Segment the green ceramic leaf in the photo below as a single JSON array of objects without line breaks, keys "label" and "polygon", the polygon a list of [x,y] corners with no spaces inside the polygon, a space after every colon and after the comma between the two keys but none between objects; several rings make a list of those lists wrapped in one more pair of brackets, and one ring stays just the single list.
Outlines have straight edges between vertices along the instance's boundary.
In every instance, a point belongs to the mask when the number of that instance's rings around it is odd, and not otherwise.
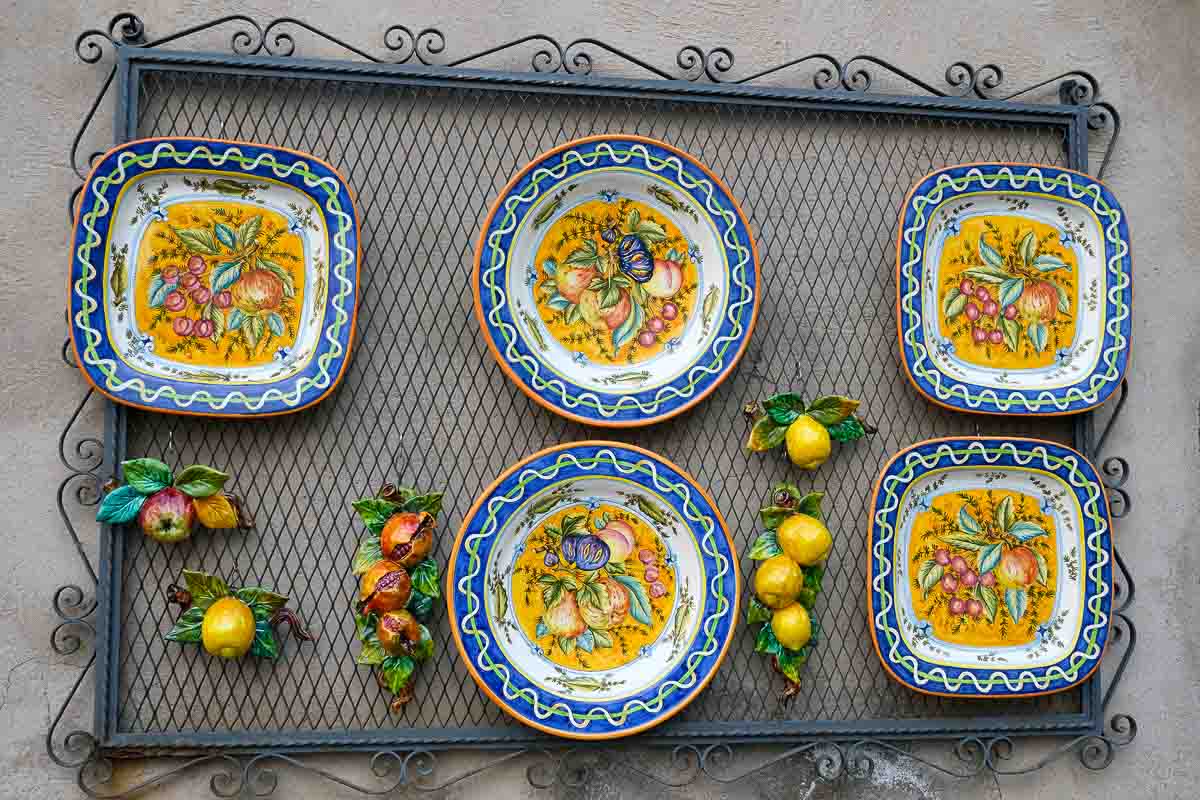
[{"label": "green ceramic leaf", "polygon": [[790,483],[782,482],[775,485],[772,489],[772,497],[782,492],[786,493],[794,501],[798,502],[804,495],[798,487]]},{"label": "green ceramic leaf", "polygon": [[275,593],[259,587],[243,587],[233,592],[234,596],[240,599],[249,606],[257,619],[268,619],[277,611],[286,605],[287,597]]},{"label": "green ceramic leaf", "polygon": [[760,509],[760,516],[765,527],[769,530],[776,530],[785,519],[796,512],[793,508],[778,506],[769,506]]},{"label": "green ceramic leaf", "polygon": [[982,533],[982,527],[980,524],[970,512],[965,504],[960,510],[957,517],[958,527],[965,533],[974,535]]},{"label": "green ceramic leaf", "polygon": [[918,570],[917,579],[923,593],[927,593],[942,579],[944,572],[944,567],[931,558],[922,563]]},{"label": "green ceramic leaf", "polygon": [[1005,589],[1005,604],[1014,623],[1020,621],[1026,611],[1027,605],[1027,596],[1025,591],[1020,589]]},{"label": "green ceramic leaf", "polygon": [[752,596],[747,607],[747,624],[755,624],[769,621],[773,615],[773,611],[756,598]]},{"label": "green ceramic leaf", "polygon": [[418,663],[426,661],[432,656],[434,649],[434,643],[430,632],[424,624],[419,626],[420,632],[420,638],[418,642],[414,647],[412,656]]},{"label": "green ceramic leaf", "polygon": [[991,571],[999,564],[1002,554],[1002,548],[1000,543],[991,544],[979,550],[976,557],[976,567],[977,574],[981,576]]},{"label": "green ceramic leaf", "polygon": [[273,660],[278,658],[279,652],[279,645],[278,640],[269,620],[256,620],[255,635],[250,648],[249,654],[256,657],[265,658]]},{"label": "green ceramic leaf", "polygon": [[206,610],[215,600],[230,595],[230,589],[226,583],[221,577],[202,572],[183,569],[182,574],[187,590],[191,595],[193,605]]},{"label": "green ceramic leaf", "polygon": [[1002,309],[1016,302],[1021,296],[1024,291],[1025,285],[1024,279],[1018,278],[1011,278],[1001,283],[999,291],[999,304]]},{"label": "green ceramic leaf", "polygon": [[163,637],[168,640],[186,643],[197,643],[201,641],[202,625],[204,614],[204,609],[193,605],[176,620],[171,630]]},{"label": "green ceramic leaf", "polygon": [[796,508],[796,513],[801,513],[815,518],[823,521],[823,517],[820,505],[824,495],[824,492],[809,492],[799,499]]},{"label": "green ceramic leaf", "polygon": [[415,566],[411,571],[412,587],[418,591],[433,598],[440,597],[439,580],[439,571],[437,563],[432,559],[426,558]]},{"label": "green ceramic leaf", "polygon": [[770,624],[764,624],[760,630],[756,639],[755,651],[762,653],[777,654],[783,650],[783,648],[776,638]]},{"label": "green ceramic leaf", "polygon": [[141,493],[133,485],[123,485],[105,495],[100,504],[96,517],[98,521],[113,524],[127,523],[135,519],[147,497]]},{"label": "green ceramic leaf", "polygon": [[1015,519],[1013,504],[1011,497],[1004,497],[996,506],[994,514],[994,520],[997,527],[1001,532],[1007,532],[1012,525]]},{"label": "green ceramic leaf", "polygon": [[989,622],[994,622],[998,609],[998,597],[994,589],[977,583],[976,589],[978,598],[983,605]]},{"label": "green ceramic leaf", "polygon": [[951,534],[941,537],[942,541],[955,546],[973,550],[979,550],[988,545],[988,541],[977,536],[966,534]]},{"label": "green ceramic leaf", "polygon": [[1058,297],[1058,302],[1057,307],[1059,312],[1064,313],[1069,313],[1070,309],[1070,298],[1065,288],[1057,284],[1054,284]]},{"label": "green ceramic leaf", "polygon": [[352,574],[357,576],[365,573],[375,564],[383,559],[380,539],[378,535],[370,534],[361,540],[352,561]]},{"label": "green ceramic leaf", "polygon": [[818,593],[811,589],[803,587],[797,596],[797,601],[808,610],[811,610],[815,604]]},{"label": "green ceramic leaf", "polygon": [[651,606],[649,596],[639,580],[627,575],[612,576],[614,580],[620,583],[627,589],[630,596],[630,615],[640,623],[647,626],[651,625]]},{"label": "green ceramic leaf", "polygon": [[998,268],[1003,265],[1003,259],[999,252],[985,241],[984,234],[981,233],[979,241],[979,254],[984,263],[991,267]]},{"label": "green ceramic leaf", "polygon": [[377,498],[365,498],[354,501],[352,505],[368,529],[376,535],[380,534],[388,518],[401,510],[396,504]]},{"label": "green ceramic leaf", "polygon": [[375,614],[365,614],[355,611],[356,632],[358,637],[364,644],[371,643],[378,643],[376,628],[377,618]]},{"label": "green ceramic leaf", "polygon": [[433,598],[418,591],[412,591],[406,607],[418,621],[425,622],[429,621],[434,606],[434,602]]},{"label": "green ceramic leaf", "polygon": [[810,405],[806,412],[810,416],[826,427],[837,424],[850,417],[859,406],[859,401],[847,397],[836,395],[817,397]]},{"label": "green ceramic leaf", "polygon": [[967,297],[961,293],[959,289],[956,287],[949,290],[943,300],[942,308],[944,315],[947,319],[952,319],[962,312],[967,302]]},{"label": "green ceramic leaf", "polygon": [[402,507],[402,511],[413,512],[426,512],[435,518],[440,515],[443,507],[443,493],[438,492],[412,496],[405,501]]},{"label": "green ceramic leaf", "polygon": [[799,395],[792,393],[784,393],[775,395],[767,399],[763,404],[766,412],[777,424],[788,425],[804,413],[805,407],[804,401]]},{"label": "green ceramic leaf", "polygon": [[1048,586],[1048,566],[1045,558],[1038,550],[1033,550],[1037,564],[1038,572],[1037,579],[1040,584],[1044,586]]},{"label": "green ceramic leaf", "polygon": [[770,415],[765,415],[756,422],[751,431],[746,445],[751,451],[760,452],[769,450],[783,443],[786,438],[787,426],[778,424]]},{"label": "green ceramic leaf", "polygon": [[221,490],[230,475],[203,465],[193,465],[184,469],[176,478],[174,484],[180,491],[192,497],[208,497]]},{"label": "green ceramic leaf", "polygon": [[1058,256],[1050,254],[1043,254],[1033,260],[1033,266],[1037,267],[1041,272],[1046,273],[1067,267],[1066,262]]},{"label": "green ceramic leaf", "polygon": [[576,643],[574,638],[569,638],[557,637],[557,643],[560,649],[564,654],[568,654],[575,649]]},{"label": "green ceramic leaf", "polygon": [[1044,528],[1034,523],[1027,521],[1017,521],[1007,532],[1022,542],[1026,542],[1039,536],[1045,536],[1049,534]]},{"label": "green ceramic leaf", "polygon": [[394,694],[399,694],[409,682],[415,669],[415,663],[413,659],[407,656],[389,656],[379,665],[384,684]]},{"label": "green ceramic leaf", "polygon": [[355,662],[360,665],[380,665],[387,657],[387,653],[376,643],[363,643]]},{"label": "green ceramic leaf", "polygon": [[1012,277],[1008,273],[1001,269],[986,266],[970,268],[964,271],[965,275],[979,281],[994,284],[1000,284]]},{"label": "green ceramic leaf", "polygon": [[767,531],[760,534],[755,541],[749,553],[749,557],[753,560],[760,561],[765,560],[780,554],[783,552],[777,541],[777,534],[773,531]]},{"label": "green ceramic leaf", "polygon": [[1019,245],[1018,250],[1025,265],[1029,265],[1034,262],[1034,256],[1036,249],[1036,238],[1033,231],[1029,231],[1022,239]]},{"label": "green ceramic leaf", "polygon": [[1016,352],[1019,344],[1020,334],[1020,323],[1016,320],[1011,320],[1003,318],[1000,323],[1006,345],[1010,351]]},{"label": "green ceramic leaf", "polygon": [[808,646],[796,651],[790,650],[782,647],[776,655],[776,660],[781,673],[790,681],[794,683],[800,683],[800,671],[808,659]]},{"label": "green ceramic leaf", "polygon": [[142,494],[149,495],[170,486],[172,481],[172,474],[168,466],[161,461],[151,458],[142,458],[122,462],[122,472],[125,482],[133,487]]},{"label": "green ceramic leaf", "polygon": [[1028,326],[1027,333],[1031,343],[1037,352],[1043,352],[1047,344],[1048,335],[1048,331],[1045,325],[1039,322],[1033,322]]},{"label": "green ceramic leaf", "polygon": [[255,241],[260,229],[263,215],[257,214],[242,222],[237,231],[237,246],[243,249]]},{"label": "green ceramic leaf", "polygon": [[839,423],[828,427],[829,435],[834,441],[845,442],[855,441],[866,435],[866,431],[864,425],[855,417],[851,416]]}]

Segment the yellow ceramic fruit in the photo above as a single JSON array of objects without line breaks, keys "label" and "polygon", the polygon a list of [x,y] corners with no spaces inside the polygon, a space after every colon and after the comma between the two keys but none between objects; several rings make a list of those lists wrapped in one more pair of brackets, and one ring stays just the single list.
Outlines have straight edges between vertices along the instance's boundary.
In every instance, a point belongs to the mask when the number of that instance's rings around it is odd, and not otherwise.
[{"label": "yellow ceramic fruit", "polygon": [[810,616],[804,606],[799,603],[794,603],[774,612],[771,621],[771,626],[777,640],[786,648],[793,650],[798,650],[806,645],[810,641],[812,632]]},{"label": "yellow ceramic fruit", "polygon": [[785,519],[777,530],[777,541],[785,554],[801,566],[812,566],[827,558],[832,548],[832,539],[828,528],[819,520],[807,514],[793,514]]},{"label": "yellow ceramic fruit", "polygon": [[249,651],[255,635],[255,621],[252,611],[246,603],[233,596],[226,596],[215,601],[205,612],[202,624],[202,640],[204,648],[209,654],[230,659],[241,657]]},{"label": "yellow ceramic fruit", "polygon": [[789,458],[796,465],[804,469],[816,469],[827,459],[831,451],[831,437],[826,427],[809,415],[801,415],[790,424],[786,433],[786,442]]},{"label": "yellow ceramic fruit", "polygon": [[796,599],[803,585],[803,573],[798,564],[786,555],[782,554],[768,559],[761,564],[755,574],[755,593],[763,604],[773,609],[779,609],[789,605]]}]

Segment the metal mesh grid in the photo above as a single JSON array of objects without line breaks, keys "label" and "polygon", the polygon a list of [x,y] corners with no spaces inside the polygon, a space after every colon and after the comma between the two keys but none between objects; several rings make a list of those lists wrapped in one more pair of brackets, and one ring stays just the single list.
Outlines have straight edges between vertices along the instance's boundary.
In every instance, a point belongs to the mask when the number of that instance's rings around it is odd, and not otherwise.
[{"label": "metal mesh grid", "polygon": [[[397,717],[366,667],[356,667],[350,560],[362,529],[349,504],[389,480],[448,493],[436,554],[444,566],[463,515],[478,492],[506,466],[539,448],[566,441],[608,437],[645,446],[679,463],[711,490],[743,554],[757,532],[757,510],[774,482],[785,479],[825,491],[835,544],[817,614],[827,636],[808,663],[802,693],[785,709],[776,699],[780,686],[743,625],[712,686],[661,733],[668,734],[682,722],[714,721],[757,723],[794,719],[848,721],[1078,712],[1080,691],[1023,701],[965,702],[914,694],[888,679],[872,649],[865,610],[865,509],[875,474],[892,451],[923,438],[967,433],[1032,434],[1069,441],[1069,422],[970,417],[937,409],[917,395],[901,373],[894,336],[894,239],[899,202],[918,177],[945,164],[986,159],[1064,163],[1062,126],[624,98],[268,78],[157,69],[141,73],[137,135],[196,135],[266,142],[315,153],[342,171],[358,200],[363,251],[357,345],[342,387],[314,410],[261,421],[211,421],[127,411],[127,453],[160,457],[175,467],[201,461],[227,470],[257,516],[258,528],[246,533],[198,534],[183,545],[163,549],[131,534],[122,544],[117,732],[165,734],[482,727],[524,732],[479,691],[459,661],[443,611],[432,624],[438,655],[420,671],[416,699]],[[680,418],[634,432],[596,430],[563,420],[538,407],[507,380],[484,346],[472,309],[470,279],[475,236],[489,204],[512,173],[540,152],[572,138],[604,131],[660,137],[693,154],[725,179],[749,216],[761,258],[764,296],[757,327],[743,363],[710,398]],[[221,573],[235,583],[260,583],[288,595],[321,636],[315,644],[286,643],[279,662],[223,662],[161,639],[173,619],[160,591],[185,566]],[[815,476],[799,475],[781,457],[744,456],[742,404],[786,387],[811,395],[833,391],[858,396],[878,435],[840,449]],[[744,578],[754,565],[742,557]]]}]

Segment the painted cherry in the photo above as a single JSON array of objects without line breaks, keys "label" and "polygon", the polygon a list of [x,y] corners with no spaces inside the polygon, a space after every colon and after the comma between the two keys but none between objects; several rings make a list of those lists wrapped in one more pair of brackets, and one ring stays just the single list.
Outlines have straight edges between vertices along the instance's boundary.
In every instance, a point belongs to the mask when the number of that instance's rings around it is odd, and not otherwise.
[{"label": "painted cherry", "polygon": [[199,284],[199,280],[196,275],[189,272],[183,275],[180,279],[180,285],[185,289],[191,289],[195,287]]},{"label": "painted cherry", "polygon": [[180,336],[186,336],[192,333],[194,324],[191,319],[184,317],[176,317],[172,323],[172,328],[175,333]]},{"label": "painted cherry", "polygon": [[194,332],[198,337],[205,338],[211,337],[215,329],[214,323],[209,319],[200,319],[194,325]]},{"label": "painted cherry", "polygon": [[208,302],[212,295],[210,290],[201,286],[192,290],[190,294],[191,298],[196,304],[201,305]]},{"label": "painted cherry", "polygon": [[659,576],[659,572],[657,568],[653,566],[647,566],[644,572],[646,580],[652,582],[657,580]]},{"label": "painted cherry", "polygon": [[665,324],[661,317],[653,316],[647,322],[647,328],[654,333],[659,333],[663,331],[665,327]]},{"label": "painted cherry", "polygon": [[952,574],[945,574],[940,581],[940,585],[945,592],[950,593],[957,591],[958,585],[958,579]]},{"label": "painted cherry", "polygon": [[663,306],[660,312],[662,318],[669,321],[676,319],[678,315],[678,308],[675,303],[668,302],[663,304]]},{"label": "painted cherry", "polygon": [[167,310],[175,312],[183,310],[187,303],[185,296],[178,291],[169,292],[164,300],[164,306]]},{"label": "painted cherry", "polygon": [[652,582],[649,588],[649,593],[650,597],[655,599],[660,598],[666,595],[667,591],[664,585],[660,582]]},{"label": "painted cherry", "polygon": [[949,605],[949,610],[952,615],[959,616],[965,613],[967,609],[967,601],[956,597],[950,600]]},{"label": "painted cherry", "polygon": [[968,566],[965,560],[960,556],[953,556],[950,562],[950,565],[953,570],[960,575],[961,575],[968,570]]},{"label": "painted cherry", "polygon": [[967,304],[964,310],[964,313],[968,320],[973,322],[979,319],[981,315],[980,308],[973,302]]},{"label": "painted cherry", "polygon": [[989,587],[994,587],[996,583],[996,578],[993,572],[989,571],[979,578],[979,582],[982,586]]},{"label": "painted cherry", "polygon": [[971,333],[973,341],[981,344],[986,341],[988,333],[985,329],[978,327],[973,327]]},{"label": "painted cherry", "polygon": [[655,552],[647,548],[641,548],[638,553],[638,559],[644,564],[652,564],[655,560]]},{"label": "painted cherry", "polygon": [[983,606],[981,602],[974,599],[972,599],[966,602],[966,612],[972,617],[977,618],[983,613]]},{"label": "painted cherry", "polygon": [[968,588],[972,588],[978,583],[979,579],[978,575],[972,570],[968,568],[965,572],[959,574],[964,586]]},{"label": "painted cherry", "polygon": [[167,266],[162,271],[161,276],[166,283],[175,283],[179,277],[179,271],[178,267],[172,266]]},{"label": "painted cherry", "polygon": [[934,558],[939,565],[945,566],[949,564],[951,559],[949,551],[943,548],[940,548],[935,551]]},{"label": "painted cherry", "polygon": [[655,343],[656,337],[654,333],[650,331],[642,331],[638,337],[638,343],[644,347],[650,347]]},{"label": "painted cherry", "polygon": [[1018,313],[1017,309],[1015,305],[1008,305],[1004,310],[1003,315],[1005,319],[1012,320],[1016,318]]},{"label": "painted cherry", "polygon": [[214,305],[220,308],[227,308],[232,305],[232,295],[230,291],[226,290],[216,294],[213,298]]},{"label": "painted cherry", "polygon": [[982,311],[985,315],[995,317],[999,310],[999,305],[993,300],[990,299],[984,302]]},{"label": "painted cherry", "polygon": [[988,339],[991,344],[1001,344],[1003,341],[1003,333],[998,329],[993,329],[988,335]]},{"label": "painted cherry", "polygon": [[206,267],[206,263],[203,257],[198,255],[194,255],[188,259],[187,266],[188,271],[194,275],[198,275],[203,273]]},{"label": "painted cherry", "polygon": [[982,286],[980,286],[975,289],[975,296],[978,300],[982,301],[986,301],[991,299],[990,294],[986,288]]},{"label": "painted cherry", "polygon": [[973,281],[968,278],[964,278],[959,285],[959,289],[962,295],[970,296],[973,294],[975,287]]}]

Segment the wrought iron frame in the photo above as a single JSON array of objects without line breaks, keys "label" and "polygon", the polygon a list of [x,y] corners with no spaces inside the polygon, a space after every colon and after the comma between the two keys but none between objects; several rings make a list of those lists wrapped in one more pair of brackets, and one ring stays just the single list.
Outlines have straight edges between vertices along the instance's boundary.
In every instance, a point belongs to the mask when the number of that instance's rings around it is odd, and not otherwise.
[{"label": "wrought iron frame", "polygon": [[[812,758],[816,777],[826,781],[868,775],[880,753],[900,754],[954,778],[1031,772],[1072,751],[1088,769],[1104,769],[1138,731],[1131,715],[1104,716],[1136,645],[1136,629],[1127,612],[1134,598],[1134,579],[1117,552],[1113,640],[1125,646],[1106,688],[1097,675],[1084,687],[1080,714],[949,720],[887,720],[864,723],[758,723],[753,731],[727,724],[693,725],[671,738],[643,736],[666,761],[660,770],[644,768],[640,757],[621,748],[557,749],[547,737],[457,735],[454,731],[431,731],[420,741],[397,741],[394,736],[346,732],[288,733],[286,738],[251,734],[168,736],[118,733],[114,730],[117,666],[119,549],[112,529],[101,527],[98,571],[72,525],[68,501],[84,508],[96,505],[115,464],[124,457],[125,409],[105,400],[103,438],[74,430],[95,391],[88,389],[58,438],[59,456],[67,474],[57,490],[57,509],[93,585],[65,584],[54,593],[52,605],[60,620],[50,638],[55,653],[72,654],[84,646],[80,634],[91,634],[96,646],[55,716],[45,739],[49,756],[58,766],[76,769],[79,788],[93,797],[133,795],[203,764],[215,770],[209,786],[215,796],[266,795],[274,791],[280,766],[298,769],[365,794],[385,794],[401,786],[431,792],[519,758],[530,760],[526,773],[531,786],[579,786],[613,763],[665,786],[683,786],[701,777],[726,785],[802,755]],[[151,40],[137,15],[122,12],[104,29],[85,30],[75,42],[76,55],[87,64],[100,63],[108,46],[116,57],[70,146],[71,166],[84,179],[79,147],[114,83],[117,87],[116,141],[126,141],[136,132],[139,75],[157,69],[372,81],[396,85],[455,86],[793,107],[1062,125],[1068,167],[1087,171],[1089,131],[1107,131],[1108,138],[1096,177],[1103,173],[1120,130],[1118,110],[1099,98],[1099,83],[1086,71],[1069,71],[1009,93],[1002,89],[1002,68],[957,61],[944,72],[945,87],[933,85],[875,56],[861,55],[842,61],[826,53],[809,54],[739,78],[733,74],[734,54],[729,48],[686,45],[677,52],[674,69],[664,69],[591,37],[562,44],[547,35],[532,34],[458,58],[445,57],[446,38],[437,28],[389,27],[382,38],[387,57],[379,57],[292,17],[277,18],[264,25],[245,15],[229,15]],[[106,794],[113,757],[200,753],[137,785]],[[374,784],[362,785],[309,763],[297,754],[319,750],[367,751]],[[1092,412],[1074,418],[1075,445],[1097,460],[1128,398],[1125,384],[1098,436]],[[88,673],[97,662],[93,731],[57,730]],[[224,25],[232,28],[229,55],[154,49]],[[471,748],[506,751],[478,766],[440,779],[437,750]],[[1131,509],[1126,459],[1111,456],[1101,463],[1117,518]],[[298,59],[293,31],[303,31],[363,61]],[[533,49],[529,72],[503,72],[470,66],[516,48]],[[1053,736],[1060,740],[1047,754],[1017,766],[1012,763],[1016,737]],[[956,764],[936,764],[903,748],[915,740],[952,740]],[[597,56],[649,74],[651,79],[612,78],[591,74]],[[748,743],[778,747],[780,751],[745,767],[735,763],[739,746]],[[812,89],[786,88],[757,82],[788,70],[804,73]],[[873,94],[876,72],[925,94]],[[1040,92],[1057,92],[1057,103],[1031,103]],[[75,367],[68,340],[60,356],[69,367]],[[82,183],[67,201],[70,218]]]}]

